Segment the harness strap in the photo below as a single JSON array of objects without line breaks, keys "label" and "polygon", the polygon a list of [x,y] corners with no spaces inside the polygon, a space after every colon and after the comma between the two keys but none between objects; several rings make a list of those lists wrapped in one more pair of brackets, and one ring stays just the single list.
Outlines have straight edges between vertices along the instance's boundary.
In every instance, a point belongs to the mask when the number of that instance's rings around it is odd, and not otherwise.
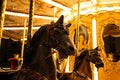
[{"label": "harness strap", "polygon": [[80,77],[83,78],[85,80],[90,77],[88,77],[88,76],[83,73],[79,73],[78,71],[73,72],[78,76],[74,78],[78,79],[76,78]]},{"label": "harness strap", "polygon": [[87,76],[85,74],[81,73],[80,73],[77,71],[76,70],[77,75],[81,76],[79,77],[87,78]]},{"label": "harness strap", "polygon": [[67,63],[68,62],[68,58],[64,65],[63,71],[59,78],[58,79],[58,80],[61,79],[65,72]]}]

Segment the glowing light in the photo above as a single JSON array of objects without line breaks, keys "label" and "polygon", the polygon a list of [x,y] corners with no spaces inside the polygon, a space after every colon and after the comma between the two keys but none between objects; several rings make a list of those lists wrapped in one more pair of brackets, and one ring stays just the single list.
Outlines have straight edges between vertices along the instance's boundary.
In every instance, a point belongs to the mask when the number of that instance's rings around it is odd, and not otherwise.
[{"label": "glowing light", "polygon": [[93,48],[97,47],[97,43],[96,36],[96,20],[97,19],[93,18],[92,23],[92,30],[93,34],[92,32],[93,40]]},{"label": "glowing light", "polygon": [[67,61],[65,72],[69,72],[69,58],[68,56],[66,63]]},{"label": "glowing light", "polygon": [[[3,27],[3,30],[24,30],[24,27]],[[41,27],[32,27],[33,30],[36,30],[40,28]],[[26,27],[25,29],[27,30],[29,28]]]},{"label": "glowing light", "polygon": [[53,56],[56,62],[57,56],[56,49],[52,49],[54,53]]},{"label": "glowing light", "polygon": [[91,0],[94,5],[97,4],[97,1],[95,0]]},{"label": "glowing light", "polygon": [[[80,15],[83,15],[94,14],[96,10],[94,6],[93,8],[93,3],[94,5],[98,3],[97,2],[96,0],[91,0],[93,1],[84,2],[80,3],[80,9],[81,7],[80,11]],[[97,12],[99,12],[102,11],[100,12],[105,11],[119,11],[120,10],[120,6],[116,6],[118,5],[114,6],[105,6],[101,7],[103,6],[97,8]],[[70,11],[66,11],[68,12],[64,11],[61,13],[67,15],[65,19],[65,21],[68,20],[66,21],[70,20]],[[76,16],[77,14],[78,4],[74,4],[72,8],[73,11],[74,9],[74,15],[72,16]],[[104,3],[98,2],[101,4],[103,4],[112,3],[107,1],[108,2]],[[113,3],[116,3],[114,0]],[[120,3],[119,1],[118,3]]]},{"label": "glowing light", "polygon": [[51,0],[41,0],[43,1],[54,6],[55,6],[64,10],[69,10],[71,8],[66,7],[61,4],[55,2]]},{"label": "glowing light", "polygon": [[[93,18],[92,23],[92,30],[93,34],[92,32],[93,40],[93,48],[96,48],[97,46],[97,42],[96,35],[97,37],[96,32],[96,20],[97,19]],[[94,80],[98,80],[98,72],[96,67],[95,66],[94,64]]]},{"label": "glowing light", "polygon": [[26,38],[20,40],[23,41],[24,39],[24,41],[28,39]]},{"label": "glowing light", "polygon": [[108,11],[112,11],[112,6],[108,6]]},{"label": "glowing light", "polygon": [[[7,11],[4,13],[7,15],[17,16],[22,17],[29,17],[29,14],[20,13]],[[53,17],[44,16],[34,15],[34,18],[38,18],[50,20],[53,20]],[[59,18],[54,18],[56,20]]]}]

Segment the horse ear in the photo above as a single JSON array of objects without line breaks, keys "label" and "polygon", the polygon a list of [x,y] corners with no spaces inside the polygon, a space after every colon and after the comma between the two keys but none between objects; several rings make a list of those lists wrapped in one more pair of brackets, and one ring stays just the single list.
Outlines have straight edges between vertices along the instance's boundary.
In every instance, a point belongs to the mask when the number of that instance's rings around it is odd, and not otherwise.
[{"label": "horse ear", "polygon": [[102,50],[98,48],[100,47],[97,47],[94,49],[99,51]]},{"label": "horse ear", "polygon": [[65,25],[67,28],[71,26],[71,23],[69,23]]},{"label": "horse ear", "polygon": [[95,50],[98,50],[98,47],[96,47]]},{"label": "horse ear", "polygon": [[58,20],[57,20],[56,24],[63,24],[63,22],[64,16],[62,14]]}]

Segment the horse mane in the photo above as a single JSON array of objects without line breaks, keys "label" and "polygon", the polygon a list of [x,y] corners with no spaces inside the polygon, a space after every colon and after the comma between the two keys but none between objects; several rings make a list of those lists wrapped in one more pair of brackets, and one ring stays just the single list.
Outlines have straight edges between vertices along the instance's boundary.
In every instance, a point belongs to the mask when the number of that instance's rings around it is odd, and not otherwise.
[{"label": "horse mane", "polygon": [[[50,25],[51,24],[47,24],[42,26],[35,32],[35,33],[32,38],[30,42],[30,45],[28,46],[26,52],[25,50],[24,59],[24,65],[28,64],[32,63],[31,62],[34,58],[35,54],[33,54],[36,48],[40,45],[42,45],[43,40],[44,42],[43,37],[45,37],[46,29],[46,27]],[[29,56],[29,57],[28,58],[28,56]]]},{"label": "horse mane", "polygon": [[41,26],[35,33],[32,38],[30,42],[30,47],[38,45],[38,43],[40,40],[41,42],[44,36],[44,34],[46,30],[45,30],[47,26],[51,25],[50,24],[46,24],[46,25]]},{"label": "horse mane", "polygon": [[88,49],[84,49],[86,50],[82,51],[80,55],[75,58],[74,69],[73,71],[77,71],[78,70],[80,65],[81,65],[83,60],[87,54],[88,53]]}]

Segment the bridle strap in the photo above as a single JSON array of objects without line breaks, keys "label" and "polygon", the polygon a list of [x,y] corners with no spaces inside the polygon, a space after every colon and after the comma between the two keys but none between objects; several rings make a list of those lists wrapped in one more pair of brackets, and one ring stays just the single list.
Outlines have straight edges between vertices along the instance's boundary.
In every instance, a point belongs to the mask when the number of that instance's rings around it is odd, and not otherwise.
[{"label": "bridle strap", "polygon": [[68,62],[68,58],[67,61],[65,63],[62,74],[60,76],[58,79],[58,80],[61,79],[65,72],[67,63]]},{"label": "bridle strap", "polygon": [[[41,47],[45,46],[50,48],[49,44],[48,46],[49,42],[48,37],[49,37],[51,33],[50,33],[49,29],[50,31],[50,27],[46,28],[47,33],[46,36],[46,37],[44,42],[41,42],[43,43],[38,46]],[[45,61],[47,59],[51,56],[52,56],[53,53],[51,52],[48,56],[43,59],[39,60],[41,61]]]},{"label": "bridle strap", "polygon": [[[38,46],[41,47],[45,47],[43,46],[50,48],[51,48],[49,45],[49,40],[50,36],[52,40],[53,38],[54,42],[55,40],[57,44],[56,48],[60,48],[61,47],[60,43],[61,42],[57,40],[55,36],[54,34],[53,36],[53,32],[50,31],[51,28],[55,28],[53,27],[55,26],[51,27],[52,25],[52,23],[49,27],[45,27],[45,29],[47,33],[46,32],[46,37],[44,41]],[[39,60],[42,61],[44,61],[50,57],[51,56],[53,55],[51,54],[55,54],[51,52],[50,54],[43,59]]]},{"label": "bridle strap", "polygon": [[78,77],[84,78],[84,80],[86,80],[86,79],[88,76],[83,73],[79,73],[78,71],[73,72],[75,73],[79,76]]},{"label": "bridle strap", "polygon": [[[44,61],[50,57],[51,56],[53,55],[51,54],[55,54],[51,52],[48,56],[40,60],[40,61]],[[40,47],[47,46],[45,45],[40,45]]]},{"label": "bridle strap", "polygon": [[56,48],[58,48],[63,47],[59,44],[62,44],[60,42],[62,41],[57,40],[56,36],[52,34],[55,34],[49,30],[52,28],[54,28],[54,26],[52,27],[51,28],[52,24],[51,24],[47,29],[46,27],[47,35],[46,33],[47,38],[46,36],[46,41],[44,43],[45,45],[49,44],[49,38],[56,42],[57,44]]}]

